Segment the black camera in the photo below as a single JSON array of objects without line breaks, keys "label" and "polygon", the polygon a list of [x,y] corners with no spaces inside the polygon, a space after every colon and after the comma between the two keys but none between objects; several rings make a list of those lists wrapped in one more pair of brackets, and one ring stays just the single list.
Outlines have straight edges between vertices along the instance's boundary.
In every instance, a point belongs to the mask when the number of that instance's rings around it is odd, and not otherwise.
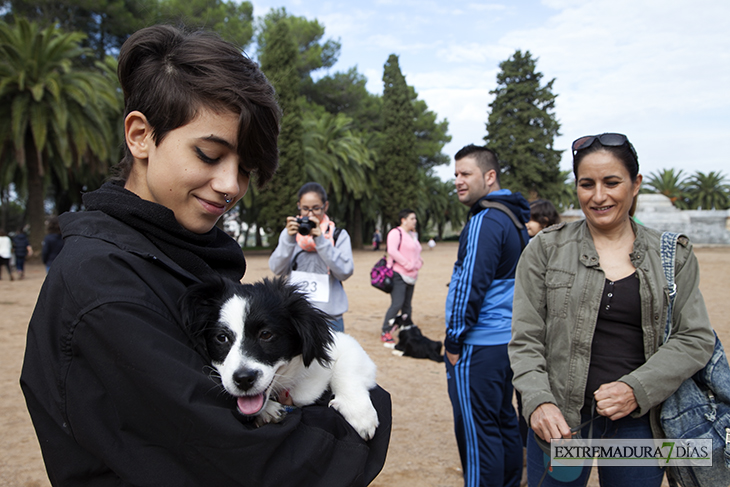
[{"label": "black camera", "polygon": [[310,221],[308,216],[304,216],[302,217],[297,217],[295,221],[299,224],[298,233],[302,235],[309,235],[311,231],[315,227],[316,223],[312,221]]}]

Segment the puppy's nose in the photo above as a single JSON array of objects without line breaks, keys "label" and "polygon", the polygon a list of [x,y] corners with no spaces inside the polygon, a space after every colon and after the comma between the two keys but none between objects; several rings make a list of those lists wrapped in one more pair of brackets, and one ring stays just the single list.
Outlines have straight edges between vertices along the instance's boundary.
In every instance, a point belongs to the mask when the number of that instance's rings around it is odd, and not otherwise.
[{"label": "puppy's nose", "polygon": [[241,390],[246,391],[250,389],[261,375],[261,371],[255,369],[243,368],[236,371],[233,375],[233,379],[235,383]]}]

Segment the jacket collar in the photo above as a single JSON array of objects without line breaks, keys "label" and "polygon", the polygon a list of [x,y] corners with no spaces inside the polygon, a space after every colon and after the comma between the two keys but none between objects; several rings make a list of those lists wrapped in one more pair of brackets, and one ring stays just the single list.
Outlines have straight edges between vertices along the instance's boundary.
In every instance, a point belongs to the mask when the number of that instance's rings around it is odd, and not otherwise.
[{"label": "jacket collar", "polygon": [[[581,250],[580,261],[587,267],[595,267],[599,265],[599,257],[595,247],[593,238],[584,219],[581,230]],[[633,245],[633,250],[630,256],[631,261],[635,268],[639,268],[643,262],[646,254],[647,245],[646,238],[646,231],[644,227],[636,223],[632,218],[630,221],[635,237]]]}]

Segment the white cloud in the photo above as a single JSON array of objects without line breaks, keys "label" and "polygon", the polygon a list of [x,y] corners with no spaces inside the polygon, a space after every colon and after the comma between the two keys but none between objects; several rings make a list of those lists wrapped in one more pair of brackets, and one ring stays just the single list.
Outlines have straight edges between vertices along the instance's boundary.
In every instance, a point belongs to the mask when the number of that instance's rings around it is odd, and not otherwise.
[{"label": "white cloud", "polygon": [[[467,143],[482,143],[491,91],[496,87],[497,66],[517,49],[528,50],[538,59],[537,69],[544,74],[543,83],[556,78],[552,91],[558,95],[555,112],[562,125],[563,136],[556,140],[557,149],[566,149],[573,138],[589,133],[618,130],[626,133],[636,145],[645,173],[672,166],[691,173],[695,170],[726,170],[728,157],[723,149],[730,141],[730,4],[727,0],[522,0],[518,2],[481,2],[470,0],[445,3],[432,0],[353,0],[347,3],[282,0],[292,14],[316,18],[327,27],[326,37],[342,38],[341,61],[335,70],[344,70],[355,65],[368,79],[368,90],[382,93],[382,67],[390,53],[397,53],[407,81],[440,117],[448,118],[453,141],[443,150],[450,155]],[[562,167],[571,166],[567,152]]]},{"label": "white cloud", "polygon": [[[512,31],[499,40],[501,44],[529,50],[539,59],[538,68],[545,76],[544,81],[555,78],[554,92],[558,94],[556,113],[562,124],[563,136],[556,143],[566,149],[572,139],[583,134],[617,130],[626,132],[637,147],[644,167],[649,171],[670,167],[686,167],[691,173],[699,166],[708,170],[721,170],[727,163],[727,155],[708,149],[701,141],[710,133],[726,142],[730,142],[730,119],[714,120],[719,126],[703,121],[706,116],[730,110],[730,38],[727,34],[730,29],[730,3],[709,1],[689,2],[648,2],[621,0],[599,0],[591,2],[550,1],[548,5],[564,9],[536,29]],[[569,157],[566,151],[562,167],[569,166]]]},{"label": "white cloud", "polygon": [[466,7],[470,10],[477,11],[503,11],[507,9],[506,5],[500,4],[469,3]]}]

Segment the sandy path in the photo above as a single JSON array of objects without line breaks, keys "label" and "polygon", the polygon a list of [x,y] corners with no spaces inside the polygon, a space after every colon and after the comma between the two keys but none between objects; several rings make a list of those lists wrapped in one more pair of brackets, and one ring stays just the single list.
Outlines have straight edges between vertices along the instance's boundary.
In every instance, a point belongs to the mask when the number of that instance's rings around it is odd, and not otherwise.
[{"label": "sandy path", "polygon": [[[393,428],[391,446],[384,470],[372,485],[378,487],[457,487],[462,485],[460,465],[452,430],[451,408],[447,393],[444,366],[431,361],[396,357],[379,343],[379,331],[382,318],[389,304],[389,296],[369,286],[369,270],[380,255],[370,251],[355,252],[355,273],[345,284],[350,300],[350,311],[345,317],[346,330],[357,338],[378,365],[378,382],[393,395]],[[25,281],[8,282],[6,274],[0,282],[0,439],[0,485],[33,487],[48,486],[40,452],[18,383],[24,347],[27,324],[44,276],[42,266],[30,266]],[[457,248],[455,243],[441,243],[432,250],[425,249],[423,253],[424,265],[415,289],[414,302],[414,320],[428,337],[443,340],[443,308],[449,279]],[[727,295],[730,282],[730,248],[697,248],[696,252],[702,269],[701,287],[714,325],[725,344],[730,343],[730,300]],[[268,253],[247,254],[248,263],[247,282],[271,275],[267,265]],[[599,485],[593,481],[588,485]]]}]

